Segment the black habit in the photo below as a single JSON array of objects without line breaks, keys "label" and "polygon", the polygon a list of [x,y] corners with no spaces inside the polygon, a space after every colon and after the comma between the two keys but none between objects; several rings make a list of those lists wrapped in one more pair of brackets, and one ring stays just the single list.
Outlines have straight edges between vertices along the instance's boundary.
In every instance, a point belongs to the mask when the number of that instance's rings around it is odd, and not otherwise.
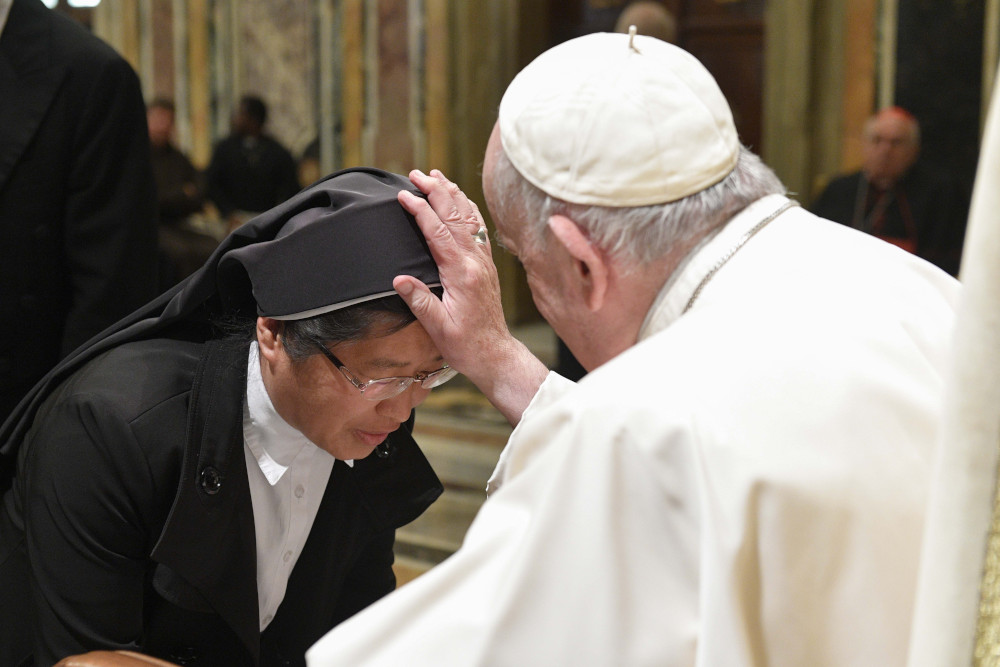
[{"label": "black habit", "polygon": [[[302,665],[306,649],[339,622],[393,589],[394,529],[414,519],[439,496],[443,489],[410,435],[412,420],[390,436],[381,452],[349,466],[336,462],[314,523],[275,618],[262,634],[259,630],[254,522],[243,450],[242,411],[246,386],[248,343],[216,336],[211,324],[220,313],[281,315],[271,309],[310,310],[333,290],[345,301],[391,289],[392,269],[411,261],[406,272],[434,284],[437,274],[420,231],[395,200],[396,191],[413,188],[402,176],[361,168],[333,174],[240,228],[224,241],[203,268],[52,370],[0,429],[0,473],[14,479],[0,507],[0,662],[15,665],[33,652],[37,664],[49,664],[66,655],[102,648],[139,650],[187,665]],[[357,265],[372,269],[367,281],[331,279],[346,272],[342,265],[308,261],[368,252],[355,246],[361,229],[373,229],[371,241],[385,252]],[[328,280],[303,288],[298,272],[323,273]],[[286,300],[276,288],[286,281],[291,293]],[[296,251],[295,240],[304,238],[310,251]]]}]

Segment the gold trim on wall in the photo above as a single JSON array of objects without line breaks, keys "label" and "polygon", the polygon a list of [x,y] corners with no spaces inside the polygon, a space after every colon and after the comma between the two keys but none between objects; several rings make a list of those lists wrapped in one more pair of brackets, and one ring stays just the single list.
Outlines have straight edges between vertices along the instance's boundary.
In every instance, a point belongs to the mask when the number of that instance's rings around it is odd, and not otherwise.
[{"label": "gold trim on wall", "polygon": [[408,86],[408,121],[411,146],[411,162],[405,169],[426,163],[427,143],[425,115],[426,107],[426,79],[424,71],[425,63],[424,55],[427,45],[423,0],[407,0],[407,28],[408,50],[407,55],[409,67]]},{"label": "gold trim on wall", "polygon": [[365,0],[363,22],[363,40],[361,50],[363,57],[362,67],[363,75],[363,94],[362,101],[363,107],[360,148],[361,152],[360,164],[374,164],[376,134],[378,130],[379,108],[379,74],[380,70],[379,35],[379,13],[378,8],[379,0]]},{"label": "gold trim on wall", "polygon": [[898,0],[881,0],[878,42],[879,61],[878,66],[878,109],[894,105],[895,95],[897,41]]},{"label": "gold trim on wall", "polygon": [[317,50],[319,55],[317,64],[318,96],[317,134],[319,142],[319,170],[322,175],[332,172],[340,160],[336,146],[335,132],[341,110],[339,103],[339,87],[340,77],[337,68],[342,59],[341,55],[337,48],[337,39],[339,22],[338,7],[339,3],[335,0],[317,0],[319,29]]},{"label": "gold trim on wall", "polygon": [[417,166],[424,170],[436,168],[447,174],[451,173],[452,166],[451,155],[452,100],[451,85],[452,69],[451,65],[450,16],[448,0],[425,0],[424,68],[424,122],[426,141],[425,153],[422,165],[419,156]]},{"label": "gold trim on wall", "polygon": [[341,7],[340,39],[342,46],[342,87],[341,85],[343,166],[363,164],[362,139],[364,124],[365,97],[364,42],[364,17],[365,13],[364,0],[343,0]]},{"label": "gold trim on wall", "polygon": [[189,91],[189,111],[191,122],[191,159],[194,164],[202,167],[207,166],[211,156],[212,138],[210,122],[211,112],[211,86],[210,73],[205,65],[210,62],[209,37],[208,23],[210,16],[207,0],[187,0],[187,42]]},{"label": "gold trim on wall", "polygon": [[813,186],[814,175],[811,163],[813,152],[811,145],[813,100],[811,63],[826,54],[815,54],[814,16],[815,2],[807,0],[773,0],[767,4],[765,19],[767,26],[781,26],[780,30],[765,30],[764,104],[762,157],[777,173],[791,193],[807,197]]},{"label": "gold trim on wall", "polygon": [[155,84],[155,64],[153,52],[153,41],[152,36],[153,24],[153,15],[152,0],[139,0],[137,9],[136,32],[136,38],[138,42],[140,80],[144,97],[148,101],[154,96]]},{"label": "gold trim on wall", "polygon": [[878,0],[848,0],[845,19],[844,70],[844,86],[841,107],[842,129],[840,160],[840,171],[851,171],[860,167],[862,161],[862,138],[864,125],[874,108],[875,101],[876,51],[873,47],[877,39]]}]

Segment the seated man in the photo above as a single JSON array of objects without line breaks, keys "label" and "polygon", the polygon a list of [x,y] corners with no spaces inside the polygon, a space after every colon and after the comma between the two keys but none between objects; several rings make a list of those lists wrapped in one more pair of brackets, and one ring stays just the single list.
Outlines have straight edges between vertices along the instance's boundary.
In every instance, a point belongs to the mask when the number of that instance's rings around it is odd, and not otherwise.
[{"label": "seated man", "polygon": [[831,181],[810,209],[816,214],[876,236],[930,261],[953,275],[958,273],[968,209],[968,200],[949,179],[918,160],[920,151],[920,129],[916,119],[901,107],[891,107],[882,110],[869,119],[865,126],[863,141],[863,168]]},{"label": "seated man", "polygon": [[266,102],[254,95],[245,95],[240,100],[231,118],[231,133],[214,146],[211,159],[205,173],[206,193],[231,231],[257,213],[274,206],[295,193],[300,188],[295,162],[290,152],[276,139],[265,131],[268,112]]},{"label": "seated man", "polygon": [[410,434],[414,408],[439,384],[455,375],[391,285],[396,273],[413,271],[435,285],[437,268],[414,221],[397,202],[399,188],[411,187],[405,178],[376,170],[339,171],[231,234],[203,268],[56,368],[2,428],[2,464],[16,459],[13,482],[0,510],[0,665],[50,665],[64,656],[95,649],[130,649],[187,665],[302,665],[305,649],[333,626],[394,588],[393,562],[394,529],[416,518],[443,490]]},{"label": "seated man", "polygon": [[204,200],[198,171],[183,152],[173,144],[175,108],[171,100],[157,97],[147,107],[147,120],[151,149],[151,160],[156,186],[159,223],[158,237],[161,254],[161,284],[164,290],[191,274],[202,266],[217,246],[218,238],[192,227],[191,217],[203,210]]},{"label": "seated man", "polygon": [[556,45],[517,75],[504,95],[483,165],[484,190],[500,242],[523,263],[537,307],[590,373],[576,385],[549,373],[504,326],[490,249],[472,235],[481,223],[476,206],[438,172],[410,174],[429,199],[400,194],[428,238],[446,288],[440,300],[410,275],[394,282],[449,363],[478,385],[515,425],[485,502],[457,554],[338,627],[307,653],[309,667],[340,665],[536,665],[789,666],[902,665],[906,657],[926,499],[959,283],[935,266],[856,230],[816,217],[790,201],[775,174],[738,141],[730,110],[712,77],[696,59],[675,46],[640,36],[593,34]]}]

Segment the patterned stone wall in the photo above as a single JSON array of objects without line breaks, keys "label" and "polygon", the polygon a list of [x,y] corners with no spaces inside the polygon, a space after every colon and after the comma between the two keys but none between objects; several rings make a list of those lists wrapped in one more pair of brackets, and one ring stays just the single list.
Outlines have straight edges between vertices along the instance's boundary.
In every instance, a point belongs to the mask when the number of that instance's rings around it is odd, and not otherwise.
[{"label": "patterned stone wall", "polygon": [[[236,5],[233,47],[233,57],[241,63],[240,78],[234,82],[234,98],[238,99],[241,94],[257,94],[267,103],[269,110],[268,130],[297,156],[317,134],[316,111],[316,74],[315,43],[316,8],[314,3],[297,0],[228,0]],[[232,110],[233,100],[218,99],[218,103]],[[225,132],[227,128],[216,128],[217,132]]]},{"label": "patterned stone wall", "polygon": [[421,110],[412,108],[410,101],[417,91],[411,90],[411,73],[408,5],[407,0],[380,0],[377,4],[378,43],[377,54],[377,102],[373,119],[376,140],[373,159],[374,164],[390,171],[405,173],[414,167],[414,126],[418,124]]},{"label": "patterned stone wall", "polygon": [[[229,132],[229,118],[241,94],[259,94],[269,106],[268,130],[297,156],[318,137],[320,163],[303,180],[347,166],[370,165],[405,174],[410,168],[441,169],[481,204],[480,164],[502,91],[526,58],[539,52],[548,30],[536,0],[117,0],[100,4],[94,14],[95,32],[124,52],[140,73],[147,98],[158,94],[174,98],[177,109],[177,141],[199,167],[207,166],[213,144]],[[517,264],[500,250],[497,257],[507,312],[515,323],[536,316]]]},{"label": "patterned stone wall", "polygon": [[149,33],[151,44],[152,65],[151,69],[153,78],[152,84],[145,88],[152,92],[152,97],[164,97],[173,99],[175,95],[175,60],[173,34],[168,28],[173,25],[173,0],[151,0],[151,29]]}]

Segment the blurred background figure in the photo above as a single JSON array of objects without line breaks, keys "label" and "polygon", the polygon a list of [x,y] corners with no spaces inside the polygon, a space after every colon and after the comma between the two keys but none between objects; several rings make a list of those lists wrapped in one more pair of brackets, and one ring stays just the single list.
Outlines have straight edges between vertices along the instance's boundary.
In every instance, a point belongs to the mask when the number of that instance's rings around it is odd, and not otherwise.
[{"label": "blurred background figure", "polygon": [[159,245],[161,253],[161,288],[166,289],[193,272],[205,262],[218,243],[217,238],[193,228],[190,217],[202,211],[204,198],[199,172],[187,157],[174,144],[175,109],[172,100],[157,97],[147,106],[147,121],[151,147],[151,158],[157,193],[157,204],[159,216]]},{"label": "blurred background figure", "polygon": [[297,170],[299,182],[303,187],[310,185],[320,178],[322,174],[320,155],[320,143],[318,137],[310,142],[303,151],[297,163]]},{"label": "blurred background figure", "polygon": [[665,6],[652,0],[638,0],[627,5],[622,11],[615,25],[615,32],[627,33],[630,25],[635,25],[638,34],[651,36],[670,43],[676,43],[677,33],[677,23],[675,18]]},{"label": "blurred background figure", "polygon": [[0,420],[5,418],[24,394],[63,356],[157,294],[157,260],[154,186],[142,94],[136,73],[122,57],[76,22],[45,7],[39,0],[0,3],[0,42],[0,100],[0,311],[8,325],[0,335]]},{"label": "blurred background figure", "polygon": [[284,201],[300,189],[295,161],[289,151],[275,139],[264,132],[268,109],[262,99],[252,94],[242,97],[232,118],[232,133],[216,145],[206,173],[207,194],[231,230],[255,215]]},{"label": "blurred background figure", "polygon": [[958,273],[968,206],[958,187],[943,173],[931,165],[920,161],[920,127],[913,115],[899,107],[888,107],[873,115],[865,125],[863,141],[863,165],[860,170],[834,179],[811,207],[816,214],[874,235],[932,262],[953,275]]}]

